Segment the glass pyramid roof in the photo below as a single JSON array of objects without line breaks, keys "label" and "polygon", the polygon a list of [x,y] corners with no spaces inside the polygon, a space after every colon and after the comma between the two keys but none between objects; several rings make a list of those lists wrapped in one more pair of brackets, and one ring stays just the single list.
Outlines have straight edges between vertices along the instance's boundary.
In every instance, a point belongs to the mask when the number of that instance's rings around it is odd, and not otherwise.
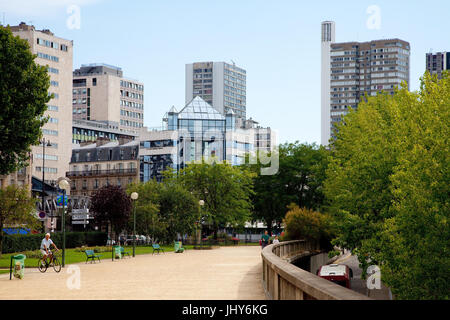
[{"label": "glass pyramid roof", "polygon": [[187,104],[185,108],[181,110],[178,116],[178,119],[184,119],[207,120],[225,120],[225,117],[205,101],[201,97],[197,96],[188,104]]}]

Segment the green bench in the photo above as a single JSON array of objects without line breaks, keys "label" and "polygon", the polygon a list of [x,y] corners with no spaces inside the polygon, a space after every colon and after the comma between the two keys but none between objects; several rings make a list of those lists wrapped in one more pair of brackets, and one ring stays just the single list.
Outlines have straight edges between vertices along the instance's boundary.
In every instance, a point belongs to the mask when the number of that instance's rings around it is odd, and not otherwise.
[{"label": "green bench", "polygon": [[152,253],[153,255],[156,250],[158,253],[158,255],[161,250],[164,254],[165,253],[163,249],[164,248],[161,248],[159,244],[152,244],[153,251]]},{"label": "green bench", "polygon": [[95,264],[95,259],[99,259],[98,260],[100,263],[100,259],[101,255],[96,255],[94,251],[95,250],[85,250],[85,253],[87,257],[86,262],[87,263],[91,258],[91,263],[94,262]]},{"label": "green bench", "polygon": [[124,247],[121,247],[121,255],[123,256],[128,255],[126,256],[130,257],[130,255],[128,251],[125,251]]}]

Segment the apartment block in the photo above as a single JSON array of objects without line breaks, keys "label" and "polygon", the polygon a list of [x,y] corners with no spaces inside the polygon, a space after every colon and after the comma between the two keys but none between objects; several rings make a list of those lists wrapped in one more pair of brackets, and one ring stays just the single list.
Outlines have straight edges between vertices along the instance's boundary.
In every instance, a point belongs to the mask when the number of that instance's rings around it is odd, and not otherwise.
[{"label": "apartment block", "polygon": [[126,133],[135,134],[143,127],[144,115],[144,86],[140,81],[124,78],[122,69],[118,67],[105,64],[86,64],[77,69],[73,73],[73,89],[72,93],[73,119],[78,120],[89,120],[115,122],[119,124],[119,130]]},{"label": "apartment block", "polygon": [[322,145],[328,145],[330,138],[334,138],[333,131],[335,126],[350,109],[357,109],[359,103],[364,99],[365,95],[374,96],[383,91],[393,95],[396,87],[400,87],[403,82],[407,83],[409,88],[410,76],[410,44],[404,40],[396,39],[377,40],[366,42],[354,42],[334,43],[334,22],[323,22],[322,28]]},{"label": "apartment block", "polygon": [[134,183],[139,181],[139,143],[136,141],[111,141],[106,138],[98,138],[95,143],[84,143],[76,147],[72,151],[72,155],[70,165],[70,170],[66,175],[71,181],[71,196],[90,196],[98,189],[104,186],[113,185],[120,186],[125,189],[128,184]]},{"label": "apartment block", "polygon": [[45,173],[45,178],[47,182],[54,182],[68,171],[71,154],[72,128],[72,109],[71,105],[72,89],[73,45],[72,41],[55,36],[49,29],[40,30],[36,30],[34,26],[26,24],[22,22],[17,26],[12,26],[11,29],[14,35],[27,40],[30,46],[31,52],[38,56],[35,60],[37,64],[47,67],[48,73],[50,77],[50,83],[49,94],[53,94],[53,98],[50,101],[45,116],[49,116],[49,122],[45,124],[42,130],[45,140],[50,142],[51,146],[45,148],[45,168],[44,164],[43,146],[32,146],[32,155],[33,158],[31,172],[31,176],[41,177],[44,169]]},{"label": "apartment block", "polygon": [[246,70],[243,69],[233,64],[229,64],[225,62],[198,62],[186,65],[186,77],[185,104],[191,102],[195,97],[199,96],[210,105],[214,107],[221,115],[226,115],[230,109],[240,118],[246,118]]},{"label": "apartment block", "polygon": [[439,52],[437,53],[428,53],[426,56],[426,70],[432,74],[433,75],[437,75],[440,80],[442,77],[442,73],[445,71],[450,70],[450,53],[446,52]]}]

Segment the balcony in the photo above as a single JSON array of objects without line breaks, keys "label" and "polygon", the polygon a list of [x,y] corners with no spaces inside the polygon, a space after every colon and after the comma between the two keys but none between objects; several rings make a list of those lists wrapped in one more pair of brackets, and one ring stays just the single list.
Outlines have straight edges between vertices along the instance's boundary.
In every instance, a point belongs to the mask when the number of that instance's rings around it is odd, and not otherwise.
[{"label": "balcony", "polygon": [[92,177],[113,176],[126,176],[135,175],[138,173],[137,168],[134,168],[130,169],[119,169],[103,170],[99,170],[77,171],[71,171],[66,173],[66,176],[74,178],[79,177]]}]

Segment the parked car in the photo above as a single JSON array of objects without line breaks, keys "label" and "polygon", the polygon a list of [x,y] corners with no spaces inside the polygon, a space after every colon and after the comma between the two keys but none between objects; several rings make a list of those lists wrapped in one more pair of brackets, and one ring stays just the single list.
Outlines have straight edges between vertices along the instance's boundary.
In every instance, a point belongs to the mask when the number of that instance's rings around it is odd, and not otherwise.
[{"label": "parked car", "polygon": [[330,265],[325,265],[321,267],[317,270],[317,275],[322,278],[326,279],[335,283],[342,286],[351,289],[351,280],[353,277],[353,273],[352,269],[345,265],[332,264]]}]

